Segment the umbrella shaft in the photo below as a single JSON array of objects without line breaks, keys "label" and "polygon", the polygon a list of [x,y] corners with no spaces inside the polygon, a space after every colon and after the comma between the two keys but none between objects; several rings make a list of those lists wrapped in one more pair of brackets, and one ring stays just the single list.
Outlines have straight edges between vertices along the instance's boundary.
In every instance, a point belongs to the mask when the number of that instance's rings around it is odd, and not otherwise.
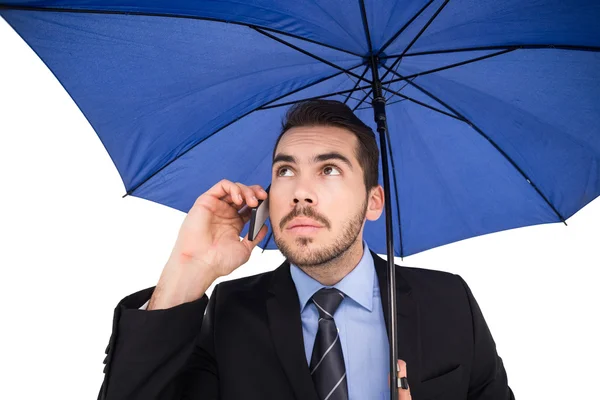
[{"label": "umbrella shaft", "polygon": [[[396,302],[396,284],[394,258],[393,229],[392,220],[391,189],[388,166],[387,137],[388,132],[385,106],[386,102],[382,94],[382,86],[378,71],[378,59],[375,55],[370,58],[371,65],[372,77],[373,99],[372,105],[374,110],[374,116],[380,140],[384,189],[386,224],[388,279],[388,298],[389,318],[388,335],[390,351],[390,383],[396,382],[398,353],[397,345]],[[398,389],[396,384],[390,384],[390,400],[398,400]]]}]

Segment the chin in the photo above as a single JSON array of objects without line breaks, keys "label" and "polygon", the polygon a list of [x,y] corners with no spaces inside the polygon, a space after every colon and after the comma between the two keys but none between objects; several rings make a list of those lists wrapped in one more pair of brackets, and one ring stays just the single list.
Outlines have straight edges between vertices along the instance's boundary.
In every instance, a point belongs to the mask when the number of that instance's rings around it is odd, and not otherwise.
[{"label": "chin", "polygon": [[290,251],[295,253],[299,256],[303,255],[303,254],[307,255],[311,252],[317,250],[324,245],[318,243],[321,242],[313,236],[293,235],[295,236],[290,236],[283,239],[283,247]]},{"label": "chin", "polygon": [[275,234],[275,241],[279,249],[289,262],[296,265],[305,267],[318,266],[328,262],[340,255],[345,249],[340,249],[335,242],[331,243],[323,243],[326,241],[322,238],[319,239],[313,236],[309,236],[295,235],[292,237],[287,236],[282,238]]}]

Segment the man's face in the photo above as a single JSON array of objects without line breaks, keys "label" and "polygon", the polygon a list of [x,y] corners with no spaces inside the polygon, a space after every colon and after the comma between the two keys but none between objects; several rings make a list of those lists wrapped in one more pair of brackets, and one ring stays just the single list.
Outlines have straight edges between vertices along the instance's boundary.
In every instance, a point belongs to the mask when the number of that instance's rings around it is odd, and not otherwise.
[{"label": "man's face", "polygon": [[315,266],[326,262],[339,256],[358,240],[362,240],[362,230],[368,203],[363,171],[356,158],[357,138],[352,132],[336,127],[315,126],[292,128],[283,135],[276,150],[272,171],[272,181],[269,195],[270,201],[270,217],[276,244],[285,257],[293,264],[305,266]]}]

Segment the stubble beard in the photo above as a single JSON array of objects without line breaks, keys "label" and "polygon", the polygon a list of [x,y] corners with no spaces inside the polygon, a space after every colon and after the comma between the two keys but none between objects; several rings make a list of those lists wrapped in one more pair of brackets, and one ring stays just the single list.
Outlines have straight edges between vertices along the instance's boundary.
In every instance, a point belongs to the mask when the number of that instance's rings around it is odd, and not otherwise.
[{"label": "stubble beard", "polygon": [[366,199],[361,208],[357,214],[346,222],[341,234],[334,242],[324,248],[311,250],[307,247],[313,242],[313,238],[304,236],[293,239],[297,247],[294,248],[286,243],[276,234],[274,234],[274,239],[278,248],[291,264],[294,264],[300,267],[312,268],[321,266],[342,255],[355,243],[360,232],[366,215],[367,205]]}]

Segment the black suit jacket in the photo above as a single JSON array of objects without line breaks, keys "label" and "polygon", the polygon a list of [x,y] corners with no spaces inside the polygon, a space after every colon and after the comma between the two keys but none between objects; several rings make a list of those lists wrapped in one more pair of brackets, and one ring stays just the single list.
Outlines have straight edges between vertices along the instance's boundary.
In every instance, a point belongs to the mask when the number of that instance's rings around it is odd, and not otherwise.
[{"label": "black suit jacket", "polygon": [[[207,295],[195,301],[164,310],[143,311],[138,309],[150,298],[154,288],[147,289],[124,298],[115,309],[112,334],[106,351],[105,376],[98,399],[115,400],[187,399],[204,400],[255,400],[277,399],[318,400],[309,371],[304,350],[299,301],[288,263],[284,263],[274,271],[217,284],[209,301]],[[396,266],[398,308],[397,325],[399,358],[407,362],[408,378],[413,400],[507,400],[514,399],[501,358],[497,354],[495,344],[479,307],[465,281],[458,275],[439,271]],[[381,292],[386,326],[389,322],[387,300],[386,261],[372,252]]]}]

